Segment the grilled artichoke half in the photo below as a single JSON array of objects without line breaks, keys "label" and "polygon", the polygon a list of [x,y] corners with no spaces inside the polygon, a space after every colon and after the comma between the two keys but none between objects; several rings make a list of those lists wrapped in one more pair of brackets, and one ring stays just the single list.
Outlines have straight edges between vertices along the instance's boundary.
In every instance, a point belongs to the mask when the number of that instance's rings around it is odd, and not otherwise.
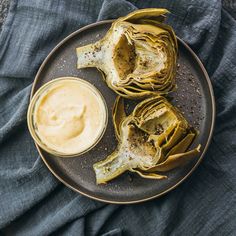
[{"label": "grilled artichoke half", "polygon": [[165,9],[144,9],[133,12],[126,16],[118,19],[114,22],[105,37],[93,44],[81,47],[76,49],[78,59],[77,64],[77,68],[96,67],[102,72],[104,80],[111,89],[121,96],[132,99],[147,97],[156,94],[165,94],[171,91],[175,88],[175,78],[177,55],[177,42],[176,37],[171,27],[163,23],[165,17],[164,15],[169,12]]},{"label": "grilled artichoke half", "polygon": [[188,123],[178,110],[174,107],[164,98],[160,96],[156,96],[144,100],[138,104],[130,115],[126,116],[124,109],[124,103],[122,98],[118,97],[113,108],[113,120],[117,139],[119,143],[115,151],[104,160],[94,164],[93,166],[96,176],[97,184],[105,183],[118,176],[128,170],[136,173],[145,178],[156,179],[168,178],[164,175],[158,174],[158,172],[165,172],[185,164],[194,158],[200,151],[200,145],[193,150],[187,151],[197,134],[197,131],[190,127]]}]

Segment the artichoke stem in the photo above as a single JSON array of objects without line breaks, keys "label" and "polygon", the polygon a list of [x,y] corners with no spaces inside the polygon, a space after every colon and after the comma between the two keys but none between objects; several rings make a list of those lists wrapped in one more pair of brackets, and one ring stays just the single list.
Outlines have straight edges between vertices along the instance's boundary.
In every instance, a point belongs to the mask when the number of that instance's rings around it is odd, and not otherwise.
[{"label": "artichoke stem", "polygon": [[127,160],[126,162],[123,158],[122,160],[123,155],[119,155],[119,153],[118,152],[114,152],[114,153],[104,160],[97,163],[93,165],[93,167],[95,171],[97,184],[103,184],[113,179],[123,173],[128,169]]},{"label": "artichoke stem", "polygon": [[[91,67],[98,67],[99,64],[100,64],[103,59],[104,55],[104,53],[102,50],[101,42],[99,40],[98,42],[81,47],[77,48],[76,51],[78,60],[77,61],[77,67],[78,69],[82,68]],[[101,62],[99,63],[97,62]]]}]

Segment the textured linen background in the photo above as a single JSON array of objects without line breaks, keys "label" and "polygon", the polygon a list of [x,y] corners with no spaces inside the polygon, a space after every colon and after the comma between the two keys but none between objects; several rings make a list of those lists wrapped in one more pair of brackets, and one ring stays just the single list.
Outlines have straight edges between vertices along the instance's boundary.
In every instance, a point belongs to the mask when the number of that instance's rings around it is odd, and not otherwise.
[{"label": "textured linen background", "polygon": [[[236,235],[236,115],[236,22],[232,16],[222,8],[221,1],[217,0],[162,0],[156,1],[94,0],[12,0],[9,13],[0,35],[0,228],[3,234],[12,235],[46,235],[50,234],[59,235]],[[143,204],[122,206],[100,203],[77,194],[57,181],[42,162],[38,154],[27,129],[26,120],[26,114],[31,86],[38,68],[51,49],[62,39],[70,33],[89,23],[105,19],[116,18],[138,8],[163,7],[169,9],[171,13],[168,18],[168,23],[173,26],[178,36],[184,39],[200,57],[207,69],[212,81],[216,97],[217,113],[215,133],[210,148],[202,163],[191,177],[175,190],[160,198]]]}]

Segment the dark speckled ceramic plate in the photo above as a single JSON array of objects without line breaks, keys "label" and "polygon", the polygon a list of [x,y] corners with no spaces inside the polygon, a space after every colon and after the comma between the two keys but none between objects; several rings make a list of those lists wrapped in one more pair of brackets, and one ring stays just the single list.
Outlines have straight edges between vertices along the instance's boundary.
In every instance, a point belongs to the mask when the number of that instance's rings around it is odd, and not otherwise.
[{"label": "dark speckled ceramic plate", "polygon": [[32,96],[45,83],[58,77],[69,76],[73,76],[82,78],[90,82],[101,91],[107,103],[109,111],[109,120],[107,129],[102,139],[97,146],[87,153],[79,157],[69,158],[60,158],[49,154],[38,147],[37,148],[43,160],[51,172],[63,183],[74,190],[82,194],[97,200],[113,203],[135,203],[145,201],[163,195],[177,186],[192,173],[194,169],[198,166],[205,153],[210,141],[214,125],[215,107],[212,87],[208,76],[203,66],[197,57],[193,52],[182,40],[178,39],[179,49],[179,55],[177,81],[178,90],[172,94],[173,102],[180,109],[191,124],[200,130],[200,134],[193,144],[194,147],[200,142],[202,146],[201,152],[197,158],[187,166],[173,170],[167,173],[168,178],[163,180],[152,180],[144,179],[134,174],[126,173],[105,185],[96,185],[94,172],[92,166],[96,162],[103,159],[115,149],[117,143],[114,134],[111,113],[116,94],[106,86],[102,79],[100,72],[94,68],[77,70],[76,65],[76,55],[75,51],[76,47],[88,44],[94,42],[103,37],[111,25],[111,21],[104,21],[87,26],[73,33],[66,38],[50,53],[41,66],[36,76],[32,89]]}]

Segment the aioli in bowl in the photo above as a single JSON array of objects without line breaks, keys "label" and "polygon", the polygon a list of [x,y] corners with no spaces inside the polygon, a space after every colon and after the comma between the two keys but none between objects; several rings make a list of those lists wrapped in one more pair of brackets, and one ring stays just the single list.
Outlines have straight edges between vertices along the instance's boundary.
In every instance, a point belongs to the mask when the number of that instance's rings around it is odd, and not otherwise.
[{"label": "aioli in bowl", "polygon": [[38,90],[32,99],[29,106],[27,119],[30,132],[37,144],[46,151],[57,156],[64,157],[70,157],[79,155],[89,150],[98,143],[105,131],[107,124],[107,108],[104,99],[98,90],[93,85],[86,81],[75,77],[61,77],[53,80],[47,83]]}]

